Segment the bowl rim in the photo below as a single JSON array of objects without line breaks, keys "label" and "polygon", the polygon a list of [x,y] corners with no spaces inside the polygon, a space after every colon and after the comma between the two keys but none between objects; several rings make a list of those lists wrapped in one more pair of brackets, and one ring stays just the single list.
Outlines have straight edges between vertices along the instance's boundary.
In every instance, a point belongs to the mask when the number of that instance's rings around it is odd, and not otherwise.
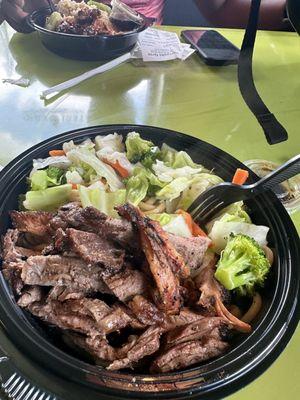
[{"label": "bowl rim", "polygon": [[[178,383],[175,390],[173,381],[180,376],[183,380],[193,379],[196,386],[180,391],[180,396],[187,394],[197,396],[200,392],[205,393],[206,398],[220,398],[230,394],[256,378],[278,357],[290,339],[297,325],[300,315],[300,302],[299,281],[293,283],[297,286],[291,289],[291,276],[281,283],[286,294],[284,299],[273,300],[266,315],[252,333],[235,348],[231,350],[223,356],[200,367],[193,367],[184,371],[152,376],[134,374],[134,379],[142,381],[148,377],[142,397],[153,398],[154,393],[157,398],[166,398],[175,392],[178,397]],[[8,287],[1,274],[0,283],[0,317],[6,328],[13,332],[12,336],[26,354],[42,365],[41,353],[46,354],[47,365],[51,370],[57,373],[57,364],[68,366],[75,372],[75,363],[77,372],[85,376],[87,382],[80,382],[90,387],[97,388],[103,393],[114,393],[116,389],[109,387],[109,381],[117,379],[121,382],[132,385],[132,376],[121,372],[113,373],[85,363],[65,353],[40,336],[33,326],[25,318],[21,310],[12,299]],[[181,140],[190,145],[196,144],[201,145],[206,152],[223,157],[222,163],[228,167],[229,163],[233,163],[234,168],[240,167],[247,168],[232,156],[216,147],[195,137],[167,129],[143,125],[119,124],[117,125],[102,125],[79,129],[75,129],[47,139],[39,143],[22,153],[7,165],[0,173],[0,181],[2,185],[8,185],[10,172],[24,169],[24,157],[30,157],[31,164],[34,153],[42,153],[49,149],[49,145],[54,146],[72,139],[80,141],[87,137],[116,132],[123,133],[142,130],[168,139],[172,136]],[[299,243],[299,238],[293,224],[284,208],[273,193],[259,197],[267,203],[261,207],[261,212],[267,213],[269,207],[275,207],[278,212],[270,215],[278,232],[285,231],[285,254],[283,268],[290,272],[293,265],[300,264]],[[285,316],[285,324],[277,320],[278,315],[270,315],[272,308],[279,307],[280,314]],[[167,385],[167,390],[159,392],[151,389],[150,380],[158,380],[155,384],[163,389],[163,385]],[[222,364],[225,358],[233,374],[221,377],[224,370]],[[33,353],[29,349],[27,341],[40,350]],[[266,349],[258,353],[255,348],[259,342]],[[141,392],[130,391],[130,397],[136,398]],[[272,334],[272,341],[270,337],[270,328],[276,328],[276,335]],[[130,389],[118,388],[118,394],[125,393]],[[15,312],[14,317],[18,316],[17,321],[11,319],[10,311]],[[249,168],[251,179],[258,179]],[[208,383],[203,384],[202,378],[210,377]],[[2,214],[2,200],[0,206],[0,214]],[[278,291],[280,287],[275,287],[275,295]],[[246,351],[241,354],[237,354],[242,350]],[[21,331],[21,336],[15,333]],[[61,371],[65,378],[64,371]]]},{"label": "bowl rim", "polygon": [[26,17],[27,24],[32,28],[37,31],[49,34],[51,34],[63,37],[76,38],[85,38],[89,40],[97,38],[101,38],[109,40],[114,40],[114,38],[124,38],[130,37],[139,33],[147,29],[151,25],[153,21],[142,14],[138,13],[143,19],[143,24],[138,28],[133,31],[128,31],[130,32],[114,35],[103,34],[91,35],[83,35],[66,33],[53,31],[39,25],[34,21],[37,16],[43,15],[47,16],[51,10],[49,7],[44,7],[34,11]]}]

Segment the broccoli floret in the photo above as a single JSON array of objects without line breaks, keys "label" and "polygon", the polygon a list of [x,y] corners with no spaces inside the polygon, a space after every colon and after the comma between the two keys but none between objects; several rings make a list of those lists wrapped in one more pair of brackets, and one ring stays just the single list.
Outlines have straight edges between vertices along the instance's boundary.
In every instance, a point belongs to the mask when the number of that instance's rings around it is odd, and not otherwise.
[{"label": "broccoli floret", "polygon": [[127,153],[127,157],[131,163],[136,163],[140,161],[141,161],[146,154],[150,154],[151,150],[154,146],[154,144],[150,141],[145,140],[141,138],[139,134],[136,132],[130,132],[127,136],[127,138],[125,142]]},{"label": "broccoli floret", "polygon": [[156,160],[160,158],[160,153],[161,153],[158,147],[154,146],[150,148],[149,151],[142,156],[140,161],[141,163],[145,168],[152,169],[152,165],[154,164]]},{"label": "broccoli floret", "polygon": [[254,290],[255,286],[263,286],[264,281],[270,267],[270,264],[264,252],[256,241],[250,237],[242,234],[238,234],[236,235],[231,235],[223,252],[217,265],[217,269],[215,273],[216,278],[226,289],[231,290],[235,289],[238,294],[243,295],[252,295]]}]

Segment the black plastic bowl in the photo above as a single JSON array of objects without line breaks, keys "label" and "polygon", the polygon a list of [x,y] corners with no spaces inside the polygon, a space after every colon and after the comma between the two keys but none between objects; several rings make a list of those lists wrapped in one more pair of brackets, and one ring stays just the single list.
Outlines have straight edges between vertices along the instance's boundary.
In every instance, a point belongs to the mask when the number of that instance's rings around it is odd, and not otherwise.
[{"label": "black plastic bowl", "polygon": [[153,21],[140,14],[144,21],[132,31],[118,35],[104,35],[88,36],[62,33],[48,30],[44,27],[46,19],[51,13],[50,8],[42,8],[32,13],[26,20],[32,29],[37,31],[40,38],[44,46],[51,51],[63,57],[72,59],[88,61],[106,60],[115,58],[132,50],[137,42],[139,33],[143,31],[151,25]]},{"label": "black plastic bowl", "polygon": [[[66,348],[57,347],[58,343],[53,341],[53,337],[39,328],[17,305],[5,280],[1,276],[0,283],[0,320],[8,336],[18,348],[39,366],[39,371],[52,372],[52,377],[46,389],[54,391],[58,383],[63,387],[64,399],[81,400],[84,392],[89,399],[154,399],[220,399],[241,388],[261,374],[278,356],[291,338],[299,319],[299,289],[300,275],[299,238],[289,216],[273,192],[269,192],[248,203],[253,221],[270,227],[269,242],[275,253],[275,262],[263,293],[263,309],[254,324],[252,333],[238,336],[227,354],[210,362],[178,372],[159,375],[139,375],[132,373],[110,372],[82,361],[70,354]],[[211,169],[226,180],[231,180],[236,168],[246,168],[243,164],[219,149],[198,139],[179,133],[165,129],[143,126],[131,126],[117,125],[95,127],[69,132],[49,139],[29,149],[4,168],[0,175],[0,233],[4,234],[10,225],[8,212],[18,207],[18,194],[26,192],[26,179],[32,166],[32,158],[46,157],[51,149],[60,148],[64,142],[72,139],[79,142],[87,138],[117,132],[124,135],[133,130],[141,133],[142,137],[152,140],[155,144],[160,145],[164,142],[177,149],[187,151],[195,161]],[[250,171],[250,180],[255,181],[258,177]],[[81,389],[80,396],[75,388],[79,385]]]}]

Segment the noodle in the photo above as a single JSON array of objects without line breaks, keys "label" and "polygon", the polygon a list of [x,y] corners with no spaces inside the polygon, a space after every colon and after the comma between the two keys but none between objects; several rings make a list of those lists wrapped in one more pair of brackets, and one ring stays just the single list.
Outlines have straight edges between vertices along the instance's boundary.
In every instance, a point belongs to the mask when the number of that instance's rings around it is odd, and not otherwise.
[{"label": "noodle", "polygon": [[261,309],[262,305],[262,299],[259,293],[255,293],[253,297],[252,303],[250,307],[247,312],[246,312],[242,318],[242,321],[248,323],[249,323],[257,316]]},{"label": "noodle", "polygon": [[235,317],[240,319],[242,316],[243,315],[241,310],[238,306],[233,304],[229,308],[229,310]]},{"label": "noodle", "polygon": [[165,210],[165,205],[166,204],[162,203],[160,204],[153,209],[148,211],[145,211],[144,213],[145,215],[152,214],[159,214],[164,212]]},{"label": "noodle", "polygon": [[271,266],[273,263],[274,259],[274,255],[272,250],[267,246],[262,246],[263,249],[265,253],[266,257],[268,260]]}]

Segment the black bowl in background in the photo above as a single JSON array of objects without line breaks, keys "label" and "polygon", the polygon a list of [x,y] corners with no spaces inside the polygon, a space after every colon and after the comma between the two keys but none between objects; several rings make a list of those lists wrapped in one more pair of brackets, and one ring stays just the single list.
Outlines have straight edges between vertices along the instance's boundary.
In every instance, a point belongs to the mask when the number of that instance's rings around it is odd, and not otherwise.
[{"label": "black bowl in background", "polygon": [[87,61],[109,60],[131,51],[136,44],[138,39],[138,34],[146,29],[151,25],[153,21],[140,14],[143,19],[142,24],[138,26],[132,31],[118,35],[104,35],[88,36],[62,33],[48,30],[44,27],[46,18],[51,14],[51,8],[43,8],[33,12],[26,20],[33,30],[37,31],[40,38],[44,46],[51,51],[63,57],[73,59]]},{"label": "black bowl in background", "polygon": [[[91,400],[100,398],[104,400],[136,398],[161,399],[220,399],[236,391],[262,374],[280,354],[290,339],[297,325],[300,314],[299,288],[300,276],[299,238],[288,214],[273,192],[268,192],[247,203],[250,209],[253,222],[270,226],[269,243],[275,253],[275,261],[266,287],[262,293],[264,300],[263,310],[253,325],[253,333],[239,336],[228,353],[221,357],[203,364],[178,372],[159,375],[143,375],[131,373],[106,371],[76,358],[66,349],[59,348],[53,344],[48,332],[40,329],[16,304],[9,287],[0,275],[0,321],[10,339],[47,377],[51,372],[51,378],[44,385],[46,390],[55,391],[54,387],[62,386],[63,400],[81,400],[84,394]],[[117,132],[124,135],[133,130],[138,132],[146,139],[152,140],[155,144],[160,145],[164,142],[177,149],[187,151],[195,161],[210,169],[227,181],[231,180],[236,168],[247,168],[228,154],[217,148],[193,137],[165,129],[145,126],[125,125],[109,125],[89,128],[68,132],[49,139],[33,147],[22,154],[4,168],[0,175],[0,234],[4,234],[10,225],[8,212],[18,207],[18,195],[26,191],[26,179],[32,167],[32,158],[46,157],[51,149],[60,147],[64,142],[72,139],[79,142],[87,138]],[[254,182],[258,177],[250,171],[250,181]],[[18,365],[19,359],[13,360]],[[80,387],[80,395],[76,388]]]}]

